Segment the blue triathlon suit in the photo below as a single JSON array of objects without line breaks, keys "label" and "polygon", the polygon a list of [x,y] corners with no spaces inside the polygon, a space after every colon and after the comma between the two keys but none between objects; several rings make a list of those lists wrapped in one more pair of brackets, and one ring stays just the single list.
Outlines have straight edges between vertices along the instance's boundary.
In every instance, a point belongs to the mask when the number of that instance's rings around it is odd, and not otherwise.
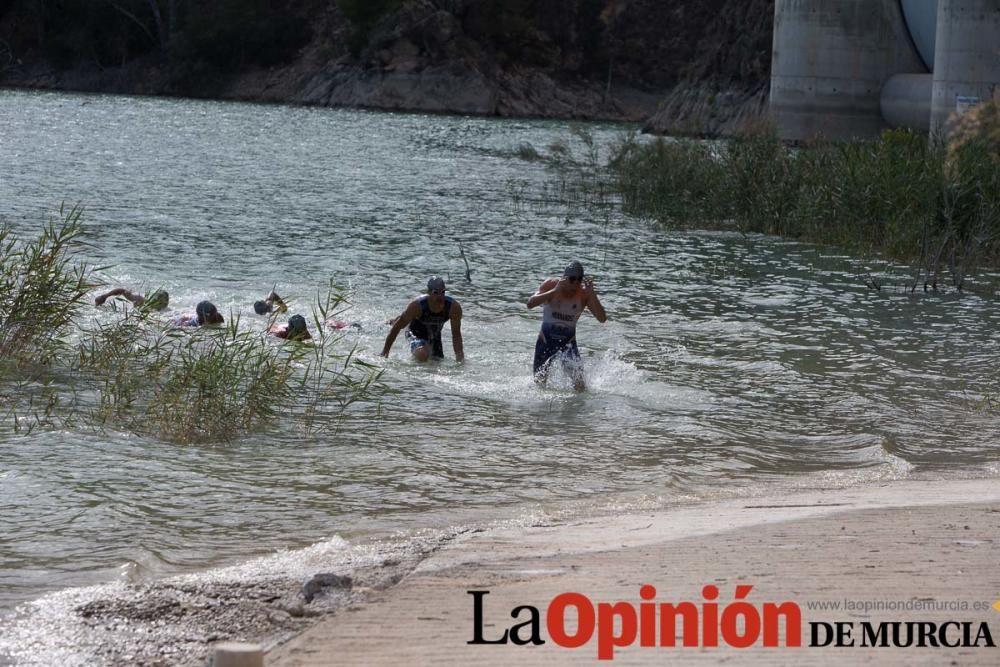
[{"label": "blue triathlon suit", "polygon": [[440,358],[444,357],[441,333],[444,326],[450,319],[450,311],[454,300],[448,296],[444,296],[444,306],[441,312],[435,313],[430,311],[428,296],[422,296],[419,300],[421,311],[420,316],[411,321],[407,330],[406,336],[410,343],[411,352],[422,345],[430,345],[434,357]]},{"label": "blue triathlon suit", "polygon": [[536,342],[533,366],[534,373],[543,375],[547,372],[549,362],[558,355],[566,371],[575,377],[582,372],[582,361],[579,354],[575,337],[576,323],[582,313],[583,306],[577,298],[568,302],[556,297],[546,303],[543,309],[543,321],[540,333]]},{"label": "blue triathlon suit", "polygon": [[549,361],[554,357],[559,356],[564,365],[570,363],[576,364],[580,363],[580,358],[575,337],[575,328],[569,329],[557,325],[543,324],[540,333],[536,342],[533,365],[533,370],[535,374],[546,368]]}]

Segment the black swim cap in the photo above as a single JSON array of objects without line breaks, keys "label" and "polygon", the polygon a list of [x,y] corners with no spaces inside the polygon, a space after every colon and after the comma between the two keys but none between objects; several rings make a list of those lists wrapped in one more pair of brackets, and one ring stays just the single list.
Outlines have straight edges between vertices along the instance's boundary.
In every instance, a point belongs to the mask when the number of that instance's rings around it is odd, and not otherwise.
[{"label": "black swim cap", "polygon": [[208,301],[202,301],[197,304],[196,309],[196,313],[199,323],[203,323],[209,317],[217,315],[218,313],[216,306]]},{"label": "black swim cap", "polygon": [[563,274],[565,277],[576,278],[583,278],[584,274],[584,269],[582,265],[579,261],[572,261],[565,269]]},{"label": "black swim cap", "polygon": [[263,300],[259,300],[253,303],[254,312],[258,315],[264,315],[270,313],[273,309],[272,305]]}]

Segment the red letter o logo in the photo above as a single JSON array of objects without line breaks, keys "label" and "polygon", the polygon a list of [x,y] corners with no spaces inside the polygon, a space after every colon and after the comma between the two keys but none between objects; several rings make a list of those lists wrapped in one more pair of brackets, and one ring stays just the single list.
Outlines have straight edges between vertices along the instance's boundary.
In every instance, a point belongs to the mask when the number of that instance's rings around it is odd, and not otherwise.
[{"label": "red letter o logo", "polygon": [[[546,621],[548,633],[554,643],[565,648],[577,648],[587,643],[592,637],[595,626],[595,614],[593,605],[587,596],[577,593],[564,593],[554,597],[548,608]],[[578,620],[576,634],[571,636],[566,633],[565,626],[565,611],[568,606],[576,606]]]}]

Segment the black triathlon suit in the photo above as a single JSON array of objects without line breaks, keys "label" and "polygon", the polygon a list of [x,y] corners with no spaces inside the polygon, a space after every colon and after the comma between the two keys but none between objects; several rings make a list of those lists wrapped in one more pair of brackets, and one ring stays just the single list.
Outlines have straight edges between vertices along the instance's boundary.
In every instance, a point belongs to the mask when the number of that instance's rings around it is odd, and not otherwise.
[{"label": "black triathlon suit", "polygon": [[426,341],[431,347],[433,357],[444,358],[441,333],[444,326],[450,319],[450,312],[454,300],[448,296],[444,296],[444,306],[441,312],[435,313],[430,311],[428,296],[422,296],[419,300],[421,311],[420,316],[410,321],[407,336],[411,343],[411,349],[418,345],[418,341]]}]

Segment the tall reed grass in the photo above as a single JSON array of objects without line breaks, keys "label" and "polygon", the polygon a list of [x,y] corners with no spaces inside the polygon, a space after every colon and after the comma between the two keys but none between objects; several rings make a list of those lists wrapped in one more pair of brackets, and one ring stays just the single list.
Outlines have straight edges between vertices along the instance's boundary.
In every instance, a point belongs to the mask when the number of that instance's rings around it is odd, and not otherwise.
[{"label": "tall reed grass", "polygon": [[60,221],[51,220],[45,224],[37,238],[24,242],[18,240],[9,226],[0,227],[0,359],[28,363],[43,361],[54,352],[53,343],[59,342],[82,307],[90,290],[97,286],[91,267],[77,258],[82,246],[81,208],[60,209]]},{"label": "tall reed grass", "polygon": [[989,142],[970,137],[947,145],[904,130],[887,131],[875,140],[847,143],[818,143],[792,148],[779,141],[773,132],[761,128],[717,144],[661,138],[647,144],[631,139],[617,145],[608,163],[608,180],[628,213],[654,219],[670,226],[732,228],[741,232],[779,235],[814,242],[839,245],[864,255],[878,255],[920,266],[925,287],[935,287],[944,271],[960,289],[968,274],[983,263],[996,266],[1000,259],[1000,164]]},{"label": "tall reed grass", "polygon": [[60,374],[54,362],[66,356],[69,337],[89,291],[98,286],[92,267],[78,258],[85,245],[82,241],[81,209],[60,207],[58,220],[48,220],[36,237],[28,240],[19,239],[9,225],[0,226],[0,418],[18,433],[29,433],[37,427],[58,427],[66,423],[74,401],[71,391],[60,383]]}]

